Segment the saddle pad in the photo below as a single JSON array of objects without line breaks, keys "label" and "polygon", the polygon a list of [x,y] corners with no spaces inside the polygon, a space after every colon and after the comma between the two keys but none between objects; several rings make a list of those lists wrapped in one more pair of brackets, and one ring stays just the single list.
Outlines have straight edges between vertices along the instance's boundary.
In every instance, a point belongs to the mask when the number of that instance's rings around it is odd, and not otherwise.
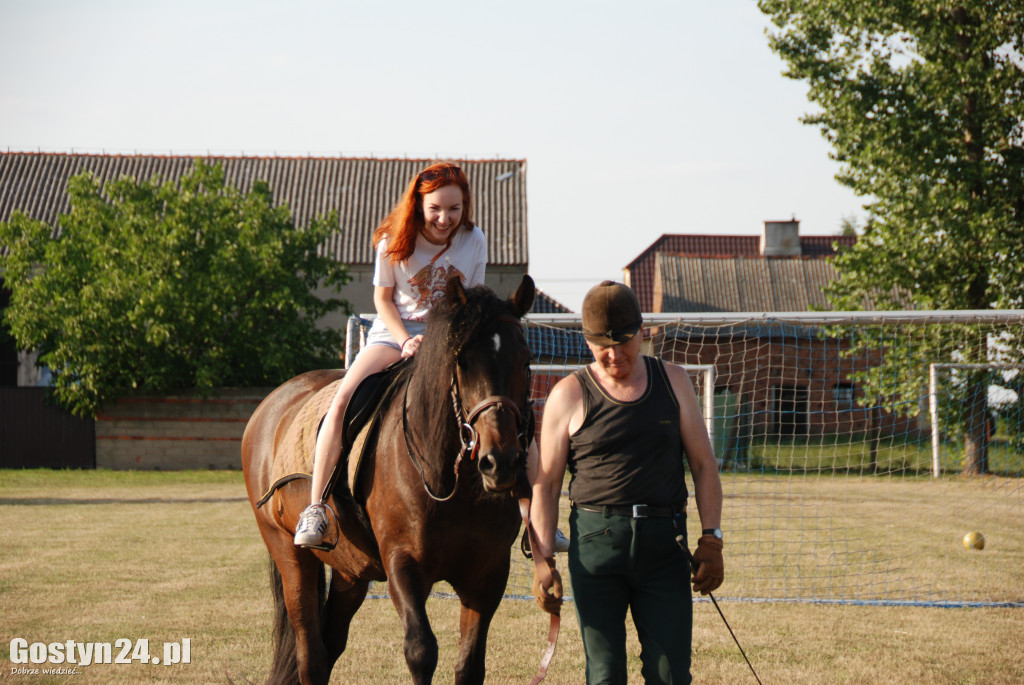
[{"label": "saddle pad", "polygon": [[300,473],[311,474],[312,470],[317,434],[321,421],[326,414],[341,382],[340,379],[324,387],[307,400],[300,408],[278,448],[272,474],[271,483],[291,474]]}]

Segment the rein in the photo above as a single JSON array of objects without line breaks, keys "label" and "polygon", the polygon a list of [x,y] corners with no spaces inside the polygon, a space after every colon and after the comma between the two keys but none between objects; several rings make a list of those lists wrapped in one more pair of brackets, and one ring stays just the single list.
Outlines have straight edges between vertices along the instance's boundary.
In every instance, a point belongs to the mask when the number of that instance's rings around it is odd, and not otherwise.
[{"label": "rein", "polygon": [[407,401],[409,384],[407,383],[404,391],[402,405],[402,419],[403,435],[407,449],[407,454],[419,473],[425,490],[430,498],[438,502],[445,502],[450,500],[454,496],[457,491],[459,482],[459,467],[462,457],[462,452],[457,456],[454,467],[455,477],[455,483],[450,493],[446,496],[442,497],[434,493],[429,486],[425,472],[420,460],[416,455],[414,451],[410,440],[407,417]]},{"label": "rein", "polygon": [[[560,611],[549,614],[549,626],[546,646],[541,658],[538,671],[530,685],[539,685],[546,677],[548,668],[555,654],[560,626]],[[519,503],[521,517],[531,545],[531,550],[539,550],[536,540],[536,532],[530,520],[530,508],[532,495],[528,495],[520,498]],[[543,563],[548,561],[539,557],[533,561]]]}]

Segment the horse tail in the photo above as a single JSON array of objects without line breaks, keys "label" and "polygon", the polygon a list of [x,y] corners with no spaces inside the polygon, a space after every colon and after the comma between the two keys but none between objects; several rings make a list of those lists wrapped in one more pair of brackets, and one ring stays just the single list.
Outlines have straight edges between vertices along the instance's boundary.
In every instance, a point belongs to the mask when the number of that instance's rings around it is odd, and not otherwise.
[{"label": "horse tail", "polygon": [[274,609],[273,634],[273,656],[272,669],[267,684],[273,685],[298,682],[298,665],[296,655],[295,633],[287,612],[284,597],[282,576],[275,562],[271,557],[269,567]]},{"label": "horse tail", "polygon": [[[273,658],[270,676],[267,681],[267,685],[291,685],[299,681],[295,632],[288,615],[285,603],[282,577],[276,563],[270,558],[269,569],[273,602]],[[317,585],[317,589],[322,622],[324,599],[327,590],[325,576],[321,572]]]}]

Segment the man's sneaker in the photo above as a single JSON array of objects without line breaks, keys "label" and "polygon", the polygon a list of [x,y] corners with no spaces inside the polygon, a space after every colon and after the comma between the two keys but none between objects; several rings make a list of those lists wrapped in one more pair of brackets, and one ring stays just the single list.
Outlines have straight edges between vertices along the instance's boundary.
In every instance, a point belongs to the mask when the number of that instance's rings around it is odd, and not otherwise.
[{"label": "man's sneaker", "polygon": [[294,544],[298,546],[313,546],[322,544],[327,528],[326,506],[322,503],[309,505],[302,513],[296,528],[294,539]]},{"label": "man's sneaker", "polygon": [[569,547],[569,539],[565,536],[561,530],[556,528],[554,540],[554,553],[563,553],[568,551]]}]

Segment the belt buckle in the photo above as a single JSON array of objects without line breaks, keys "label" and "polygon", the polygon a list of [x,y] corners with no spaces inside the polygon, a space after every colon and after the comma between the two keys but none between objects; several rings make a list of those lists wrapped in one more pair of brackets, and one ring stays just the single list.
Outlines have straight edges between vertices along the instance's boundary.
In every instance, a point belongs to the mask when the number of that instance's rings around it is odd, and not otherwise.
[{"label": "belt buckle", "polygon": [[648,518],[648,505],[644,504],[636,504],[632,506],[632,516],[634,519],[643,518]]}]

